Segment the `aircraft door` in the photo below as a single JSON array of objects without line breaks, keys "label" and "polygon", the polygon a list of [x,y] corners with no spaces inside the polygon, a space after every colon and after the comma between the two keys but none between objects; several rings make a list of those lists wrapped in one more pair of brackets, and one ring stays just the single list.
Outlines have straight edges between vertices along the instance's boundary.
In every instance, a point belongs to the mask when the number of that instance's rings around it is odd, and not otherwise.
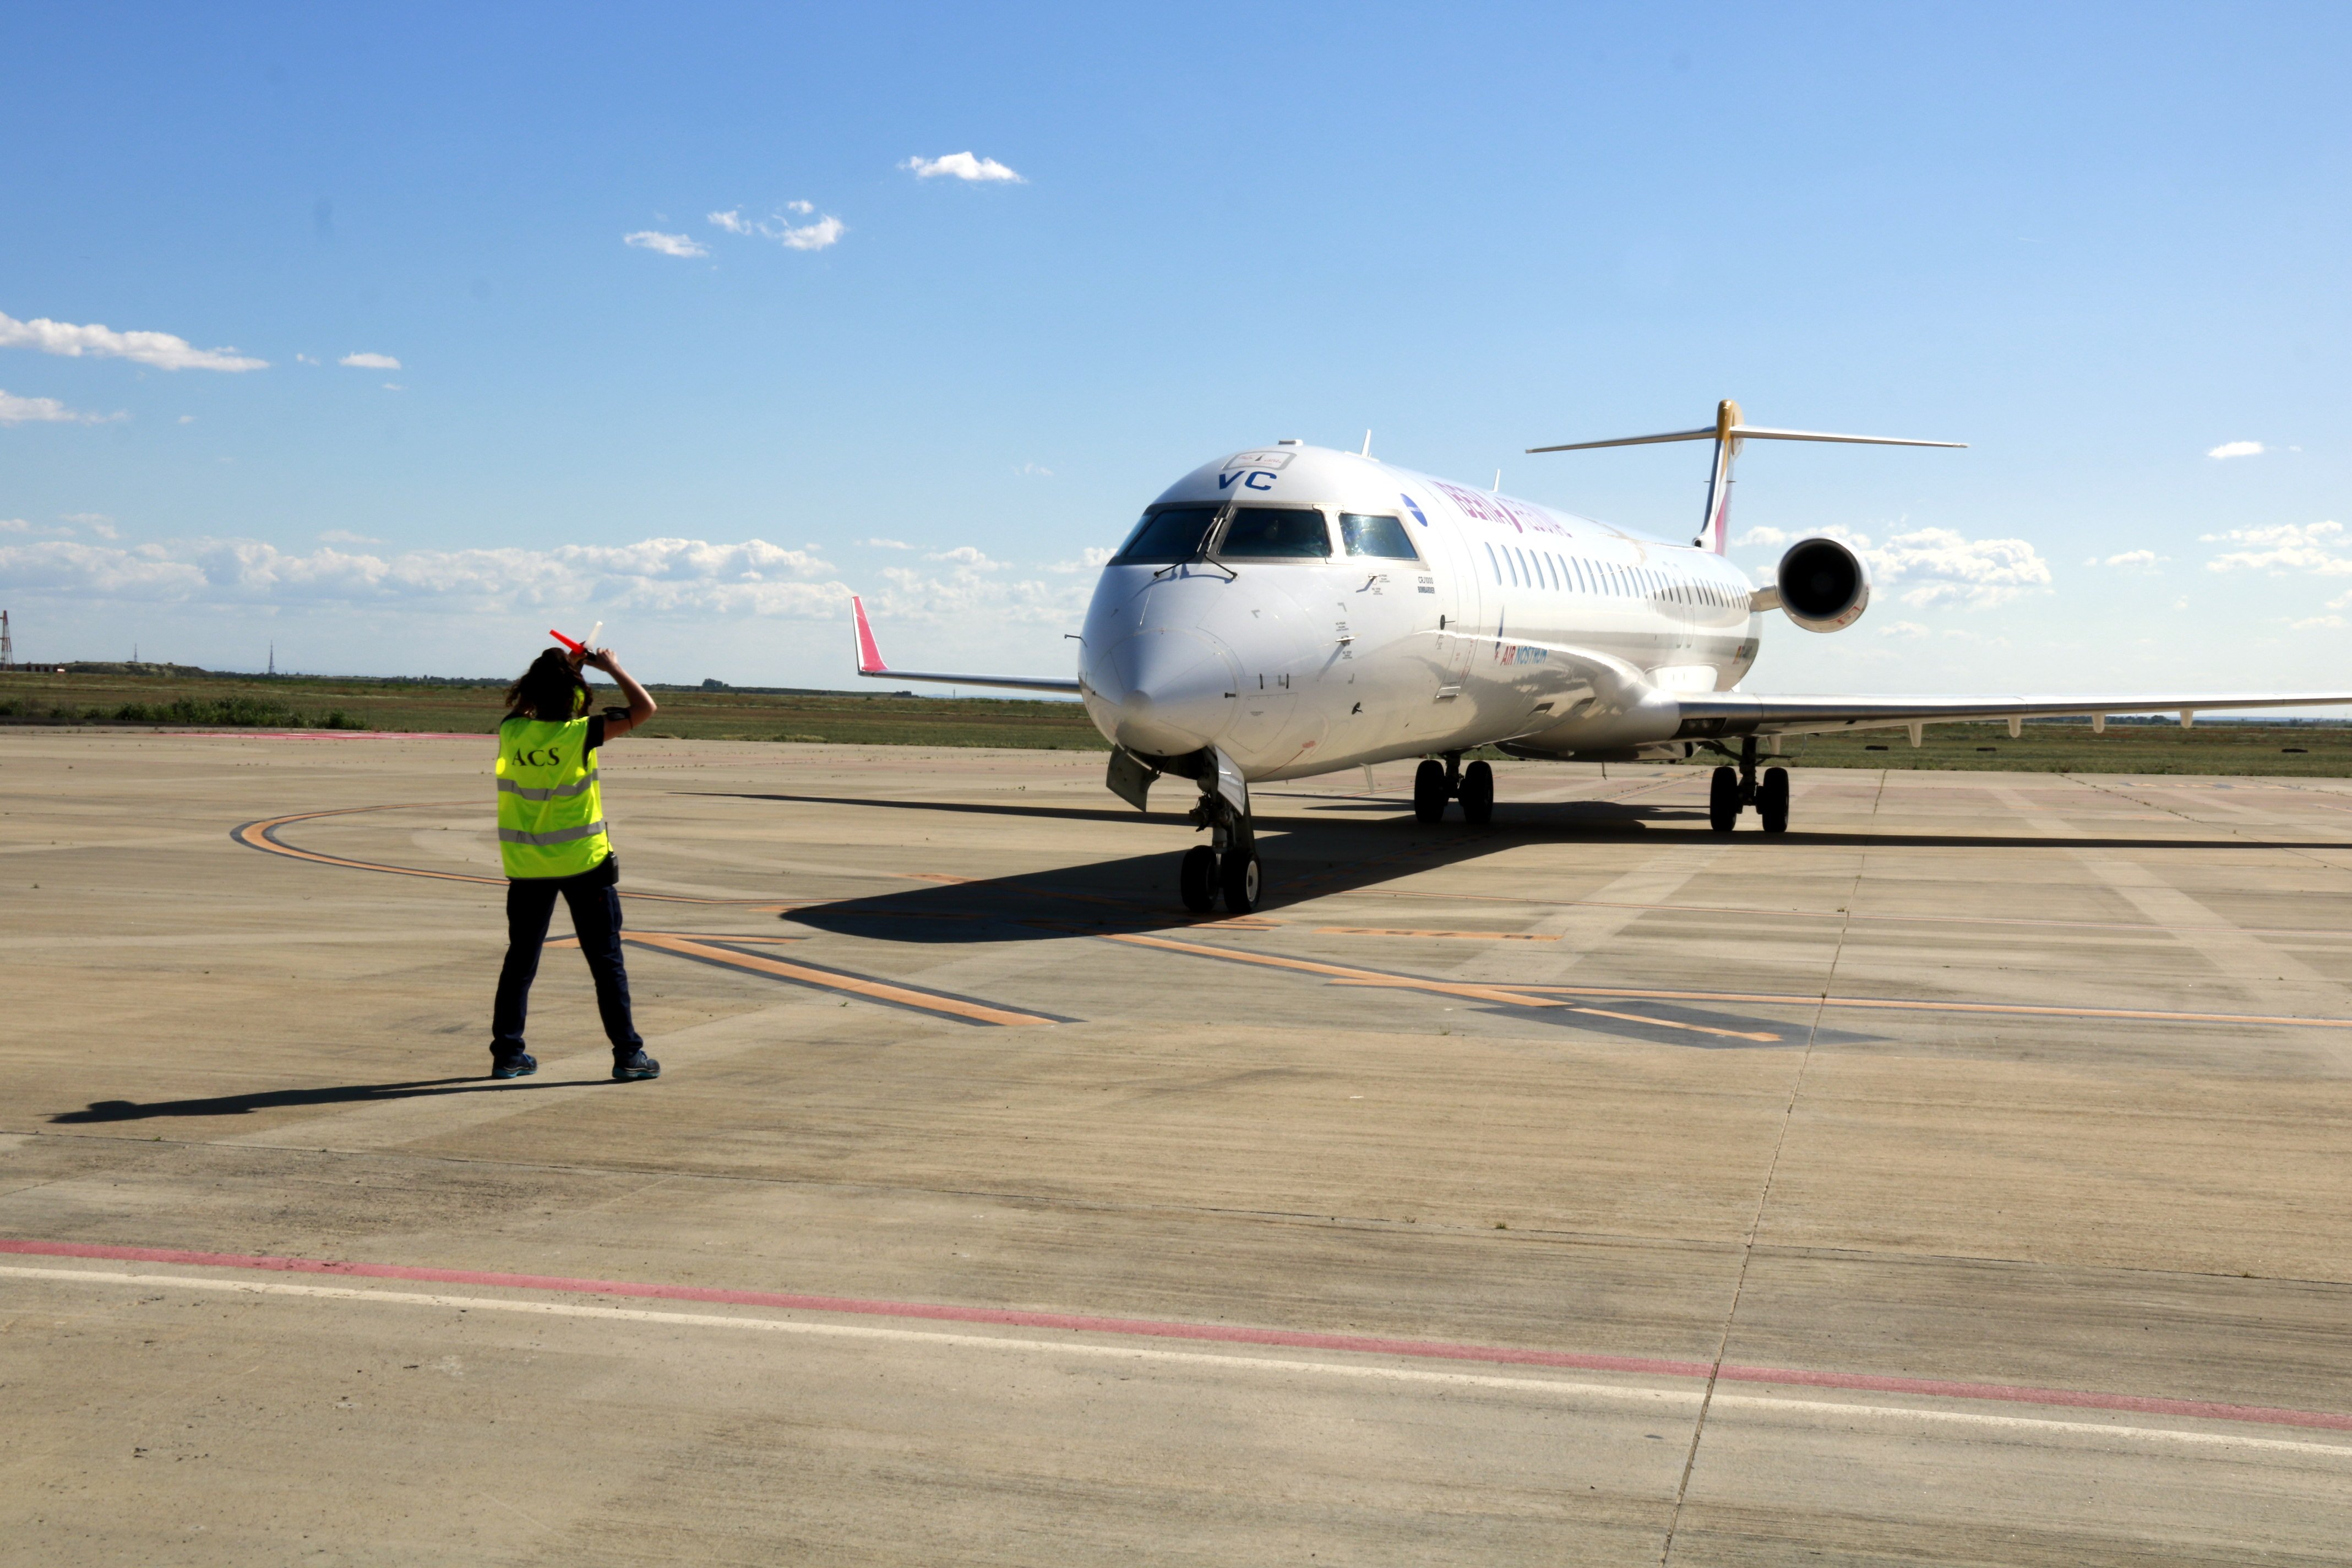
[{"label": "aircraft door", "polygon": [[1438,641],[1443,664],[1442,685],[1458,687],[1468,679],[1489,612],[1485,583],[1476,558],[1476,546],[1462,527],[1443,525],[1430,529],[1424,537],[1431,546],[1443,626]]}]

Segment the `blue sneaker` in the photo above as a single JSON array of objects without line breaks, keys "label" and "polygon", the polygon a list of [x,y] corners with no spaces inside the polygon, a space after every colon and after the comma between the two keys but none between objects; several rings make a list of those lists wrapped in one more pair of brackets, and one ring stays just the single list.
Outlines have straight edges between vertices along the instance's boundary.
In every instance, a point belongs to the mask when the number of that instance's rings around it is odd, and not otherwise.
[{"label": "blue sneaker", "polygon": [[648,1056],[640,1048],[625,1056],[616,1054],[614,1058],[612,1075],[615,1081],[630,1081],[657,1079],[661,1069],[658,1062]]},{"label": "blue sneaker", "polygon": [[535,1058],[525,1051],[509,1057],[495,1057],[489,1076],[495,1079],[509,1079],[534,1074],[538,1067]]}]

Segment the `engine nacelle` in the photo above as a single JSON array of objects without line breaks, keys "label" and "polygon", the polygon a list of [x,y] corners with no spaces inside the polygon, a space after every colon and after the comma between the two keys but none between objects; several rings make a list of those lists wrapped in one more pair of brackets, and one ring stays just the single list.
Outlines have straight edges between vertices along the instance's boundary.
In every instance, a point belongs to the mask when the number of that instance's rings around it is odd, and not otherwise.
[{"label": "engine nacelle", "polygon": [[1776,569],[1776,590],[1780,607],[1796,625],[1810,631],[1824,633],[1843,629],[1861,617],[1869,603],[1871,584],[1867,564],[1858,553],[1842,542],[1823,536],[1811,536],[1800,540],[1787,550]]}]

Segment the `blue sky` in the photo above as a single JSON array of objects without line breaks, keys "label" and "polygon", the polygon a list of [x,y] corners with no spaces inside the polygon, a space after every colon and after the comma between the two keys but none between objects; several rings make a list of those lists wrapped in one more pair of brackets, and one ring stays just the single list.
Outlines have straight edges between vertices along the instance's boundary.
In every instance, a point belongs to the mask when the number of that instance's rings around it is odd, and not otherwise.
[{"label": "blue sky", "polygon": [[[0,590],[27,658],[151,658],[356,672],[499,673],[590,619],[649,678],[849,686],[845,592],[865,592],[899,662],[1061,674],[1099,551],[1162,486],[1210,455],[1287,435],[1378,454],[1642,528],[1686,531],[1703,497],[1703,447],[1523,458],[1528,445],[1700,425],[1727,395],[1760,423],[1968,440],[1967,453],[1755,446],[1743,459],[1734,537],[1834,527],[1868,540],[1892,574],[1863,623],[1832,637],[1770,623],[1756,690],[2320,687],[2352,647],[2352,536],[2346,533],[2347,12],[2329,7],[1349,6],[1257,7],[30,8],[0,19],[11,75],[10,150],[0,181]],[[1018,180],[908,166],[967,152]]]}]

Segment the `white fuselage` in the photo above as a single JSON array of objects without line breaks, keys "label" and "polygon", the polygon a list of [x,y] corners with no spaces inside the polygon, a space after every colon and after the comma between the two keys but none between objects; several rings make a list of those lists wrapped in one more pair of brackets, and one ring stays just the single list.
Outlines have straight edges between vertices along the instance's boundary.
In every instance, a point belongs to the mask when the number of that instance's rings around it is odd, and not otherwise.
[{"label": "white fuselage", "polygon": [[1216,747],[1255,781],[1300,777],[1365,763],[1511,742],[1550,754],[1622,752],[1670,740],[1680,723],[1675,694],[1729,690],[1753,664],[1759,638],[1749,582],[1721,556],[1339,451],[1283,444],[1208,463],[1169,488],[1147,512],[1138,540],[1165,510],[1173,538],[1213,508],[1199,552],[1108,564],[1096,588],[1083,635],[1079,680],[1091,718],[1108,739],[1150,760]]}]

